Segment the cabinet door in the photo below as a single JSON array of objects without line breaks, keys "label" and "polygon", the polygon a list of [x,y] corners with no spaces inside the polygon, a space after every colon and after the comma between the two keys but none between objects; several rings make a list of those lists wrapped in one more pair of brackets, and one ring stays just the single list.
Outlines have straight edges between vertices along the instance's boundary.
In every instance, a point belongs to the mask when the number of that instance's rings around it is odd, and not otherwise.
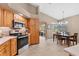
[{"label": "cabinet door", "polygon": [[14,15],[12,12],[8,12],[7,15],[7,22],[8,20],[7,26],[11,28],[12,28],[12,26]]},{"label": "cabinet door", "polygon": [[11,56],[12,56],[16,55],[17,51],[17,40],[14,38],[15,39],[11,39]]},{"label": "cabinet door", "polygon": [[34,35],[34,31],[35,33],[34,28],[34,20],[30,19],[29,18],[27,25],[28,23],[29,32],[30,34],[29,45],[31,45],[35,44]]},{"label": "cabinet door", "polygon": [[[35,23],[38,22],[34,19],[30,19],[28,25],[30,34],[29,45],[33,45],[39,43],[39,41],[38,37],[39,37],[38,33],[39,33],[37,28],[39,28],[38,24]],[[36,26],[37,26],[37,27],[36,28]]]},{"label": "cabinet door", "polygon": [[3,26],[3,10],[4,9],[0,8],[0,27]]},{"label": "cabinet door", "polygon": [[25,27],[27,27],[27,18],[25,21]]},{"label": "cabinet door", "polygon": [[5,56],[6,55],[5,52],[5,45],[3,44],[1,45],[0,46],[0,56]]},{"label": "cabinet door", "polygon": [[3,21],[4,25],[2,25],[6,27],[7,25],[7,21],[8,23],[7,18],[7,11],[5,9],[3,15],[3,19],[4,23]]},{"label": "cabinet door", "polygon": [[0,46],[0,56],[10,56],[10,40],[6,42]]},{"label": "cabinet door", "polygon": [[5,56],[10,56],[10,40],[5,43],[5,49],[4,47],[5,52]]},{"label": "cabinet door", "polygon": [[13,17],[14,17],[12,12],[10,12],[6,10],[4,10],[4,26],[7,27],[12,27],[12,25]]},{"label": "cabinet door", "polygon": [[36,44],[40,43],[39,42],[39,19],[35,18],[35,32]]},{"label": "cabinet door", "polygon": [[35,38],[36,40],[35,35],[35,29],[33,25],[30,29],[30,45],[36,44],[35,43]]}]

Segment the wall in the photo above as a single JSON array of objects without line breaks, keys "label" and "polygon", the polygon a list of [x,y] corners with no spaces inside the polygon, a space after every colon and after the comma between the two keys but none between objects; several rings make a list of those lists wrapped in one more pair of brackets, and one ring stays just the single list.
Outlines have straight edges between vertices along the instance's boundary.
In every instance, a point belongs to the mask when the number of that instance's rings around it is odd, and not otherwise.
[{"label": "wall", "polygon": [[[76,16],[72,16],[64,19],[68,21],[67,27],[67,31],[70,32],[71,35],[75,33],[78,33],[78,43],[79,41],[79,15],[74,15]],[[63,22],[65,21],[63,20],[62,20]]]},{"label": "wall", "polygon": [[73,17],[65,18],[68,20],[67,29],[71,34],[76,33],[78,33],[78,43],[79,41],[79,15],[75,15],[77,16],[71,16]]},{"label": "wall", "polygon": [[39,18],[41,22],[47,22],[45,23],[49,24],[53,22],[57,23],[56,22],[58,21],[55,20],[58,20],[54,18],[49,16],[48,15],[41,12],[39,14]]},{"label": "wall", "polygon": [[[40,22],[44,22],[43,23],[45,22],[47,25],[53,23],[57,23],[57,20],[56,19],[49,16],[45,14],[40,12],[39,15]],[[47,33],[46,34],[47,38],[52,38],[54,31],[52,30],[47,29]]]}]

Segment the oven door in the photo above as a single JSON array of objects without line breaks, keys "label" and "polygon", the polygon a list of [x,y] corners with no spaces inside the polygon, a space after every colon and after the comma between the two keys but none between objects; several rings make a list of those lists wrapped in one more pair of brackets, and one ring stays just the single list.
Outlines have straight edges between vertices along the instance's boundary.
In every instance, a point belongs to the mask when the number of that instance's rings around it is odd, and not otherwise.
[{"label": "oven door", "polygon": [[28,36],[19,36],[17,40],[18,49],[19,49],[23,47],[28,44]]}]

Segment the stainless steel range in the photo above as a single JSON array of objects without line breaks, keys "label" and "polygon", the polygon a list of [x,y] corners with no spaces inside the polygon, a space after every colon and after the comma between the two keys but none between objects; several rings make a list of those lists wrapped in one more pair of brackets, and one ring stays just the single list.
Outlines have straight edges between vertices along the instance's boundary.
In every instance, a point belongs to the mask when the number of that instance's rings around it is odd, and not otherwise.
[{"label": "stainless steel range", "polygon": [[22,35],[22,34],[18,32],[16,33],[10,33],[10,35],[15,36],[17,36],[17,53],[18,55],[18,50],[28,44],[28,35]]}]

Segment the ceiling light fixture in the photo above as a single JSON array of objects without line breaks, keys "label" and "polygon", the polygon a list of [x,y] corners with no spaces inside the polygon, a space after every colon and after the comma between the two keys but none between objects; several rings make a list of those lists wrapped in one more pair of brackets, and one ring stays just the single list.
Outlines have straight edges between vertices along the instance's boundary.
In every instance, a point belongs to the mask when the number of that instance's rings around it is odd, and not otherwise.
[{"label": "ceiling light fixture", "polygon": [[65,24],[69,23],[67,22],[69,21],[65,20],[64,15],[64,11],[62,11],[62,21],[59,21],[59,23],[60,25]]}]

